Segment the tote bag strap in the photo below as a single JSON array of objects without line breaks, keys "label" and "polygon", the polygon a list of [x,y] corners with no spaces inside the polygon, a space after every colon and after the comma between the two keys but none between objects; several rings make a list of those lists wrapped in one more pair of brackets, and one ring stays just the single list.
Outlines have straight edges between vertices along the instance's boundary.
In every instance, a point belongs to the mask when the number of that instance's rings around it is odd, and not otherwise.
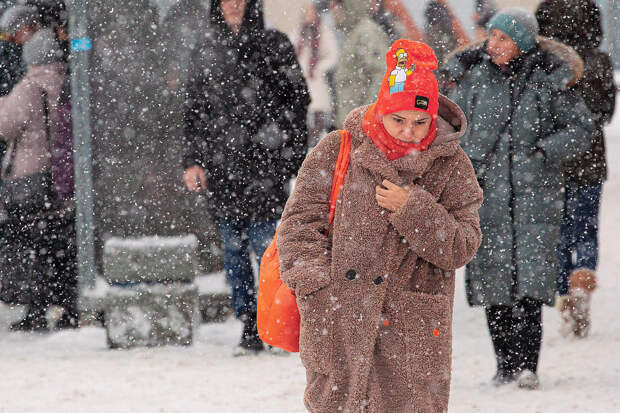
[{"label": "tote bag strap", "polygon": [[344,183],[344,180],[349,166],[350,160],[351,144],[352,138],[350,132],[343,130],[339,130],[341,137],[341,141],[338,159],[334,173],[330,199],[329,220],[329,225],[331,225],[335,216],[335,212],[338,198],[341,189]]},{"label": "tote bag strap", "polygon": [[45,130],[46,134],[46,139],[48,146],[48,150],[51,154],[52,149],[51,144],[50,123],[49,110],[48,95],[46,90],[42,89],[41,93],[42,99],[42,105],[44,113]]}]

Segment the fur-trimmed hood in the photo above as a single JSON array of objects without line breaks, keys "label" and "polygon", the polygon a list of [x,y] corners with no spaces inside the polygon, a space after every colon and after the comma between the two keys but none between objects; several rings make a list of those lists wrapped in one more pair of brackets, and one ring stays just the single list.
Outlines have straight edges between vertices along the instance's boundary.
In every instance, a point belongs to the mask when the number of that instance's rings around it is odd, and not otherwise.
[{"label": "fur-trimmed hood", "polygon": [[[471,68],[482,60],[489,57],[486,51],[487,39],[465,46],[456,50],[445,59],[442,71],[446,75],[448,79],[457,79]],[[572,77],[566,79],[567,87],[572,87],[583,77],[584,69],[584,62],[576,51],[571,47],[555,40],[539,36],[538,41],[539,46],[543,53],[548,53],[563,62],[570,70]],[[459,74],[451,69],[449,63],[454,57],[458,59],[463,67]],[[546,69],[551,69],[552,64],[549,64]]]}]

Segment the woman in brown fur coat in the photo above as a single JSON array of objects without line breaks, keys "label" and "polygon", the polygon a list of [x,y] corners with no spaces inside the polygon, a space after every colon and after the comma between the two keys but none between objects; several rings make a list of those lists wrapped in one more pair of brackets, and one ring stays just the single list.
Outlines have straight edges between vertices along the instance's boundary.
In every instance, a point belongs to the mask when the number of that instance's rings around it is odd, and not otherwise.
[{"label": "woman in brown fur coat", "polygon": [[351,111],[343,127],[352,135],[351,160],[329,235],[325,236],[332,180],[340,145],[340,135],[336,132],[327,135],[308,156],[299,172],[296,187],[285,208],[278,239],[282,281],[296,293],[301,318],[300,355],[307,372],[305,404],[310,412],[397,412],[438,413],[447,411],[451,369],[451,327],[454,290],[454,270],[467,264],[481,243],[478,211],[483,199],[471,164],[458,142],[466,128],[466,120],[459,107],[439,93],[433,72],[438,64],[431,48],[421,43],[399,39],[385,56],[388,67],[376,104]]}]

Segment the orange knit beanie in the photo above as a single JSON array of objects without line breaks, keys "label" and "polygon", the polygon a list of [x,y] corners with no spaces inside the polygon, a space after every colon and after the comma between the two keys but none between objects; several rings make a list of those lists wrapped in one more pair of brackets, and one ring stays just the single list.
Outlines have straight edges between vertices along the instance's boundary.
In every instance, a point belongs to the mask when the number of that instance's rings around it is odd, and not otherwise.
[{"label": "orange knit beanie", "polygon": [[[387,68],[376,103],[370,106],[363,119],[362,128],[389,160],[394,160],[413,152],[419,152],[427,150],[434,140],[437,133],[437,118],[439,106],[438,97],[438,83],[432,71],[438,68],[437,59],[432,49],[424,43],[403,39],[396,41],[386,55]],[[426,112],[432,116],[432,120],[427,136],[420,142],[403,142],[393,137],[386,131],[382,121],[383,116],[403,110],[416,110]]]},{"label": "orange knit beanie", "polygon": [[383,79],[377,102],[377,114],[381,116],[403,110],[419,110],[429,113],[435,120],[439,109],[438,97],[438,83],[432,71],[437,69],[438,61],[432,49],[424,43],[399,38],[392,46],[386,55],[387,71]]}]

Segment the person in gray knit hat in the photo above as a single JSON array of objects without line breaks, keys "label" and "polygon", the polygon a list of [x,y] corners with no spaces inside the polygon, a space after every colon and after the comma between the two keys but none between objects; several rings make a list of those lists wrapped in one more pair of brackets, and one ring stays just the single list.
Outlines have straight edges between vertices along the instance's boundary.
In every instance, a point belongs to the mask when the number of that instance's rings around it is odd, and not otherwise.
[{"label": "person in gray knit hat", "polygon": [[515,7],[503,10],[495,15],[490,21],[488,25],[489,32],[495,29],[500,30],[509,36],[515,43],[523,53],[527,53],[535,47],[537,43],[537,38],[539,31],[539,27],[536,19],[530,12],[521,8]]},{"label": "person in gray knit hat", "polygon": [[539,30],[538,24],[533,14],[524,9],[518,8],[508,8],[496,14],[489,22],[488,26],[489,38],[487,46],[487,52],[493,63],[501,67],[507,65],[509,62],[523,54],[531,52],[538,44],[537,38]]},{"label": "person in gray knit hat", "polygon": [[480,211],[480,223],[484,235],[481,246],[467,268],[465,278],[469,305],[484,307],[498,369],[491,382],[497,386],[512,382],[525,389],[539,388],[538,368],[543,334],[542,307],[554,305],[558,264],[556,247],[559,239],[564,202],[564,182],[563,165],[568,161],[581,158],[591,144],[588,138],[594,129],[592,116],[582,97],[569,87],[579,82],[584,62],[567,46],[538,38],[538,25],[532,14],[524,10],[511,8],[501,11],[490,20],[488,28],[489,40],[455,53],[444,66],[447,79],[456,85],[451,98],[463,109],[469,125],[468,131],[461,141],[461,145],[471,161],[484,194],[484,201]]},{"label": "person in gray knit hat", "polygon": [[12,40],[23,45],[39,30],[40,26],[39,13],[36,8],[22,5],[16,5],[6,10],[0,19],[0,30],[5,33]]},{"label": "person in gray knit hat", "polygon": [[22,55],[24,61],[26,65],[43,65],[63,61],[63,53],[51,29],[43,29],[34,34],[32,38],[24,44]]}]

